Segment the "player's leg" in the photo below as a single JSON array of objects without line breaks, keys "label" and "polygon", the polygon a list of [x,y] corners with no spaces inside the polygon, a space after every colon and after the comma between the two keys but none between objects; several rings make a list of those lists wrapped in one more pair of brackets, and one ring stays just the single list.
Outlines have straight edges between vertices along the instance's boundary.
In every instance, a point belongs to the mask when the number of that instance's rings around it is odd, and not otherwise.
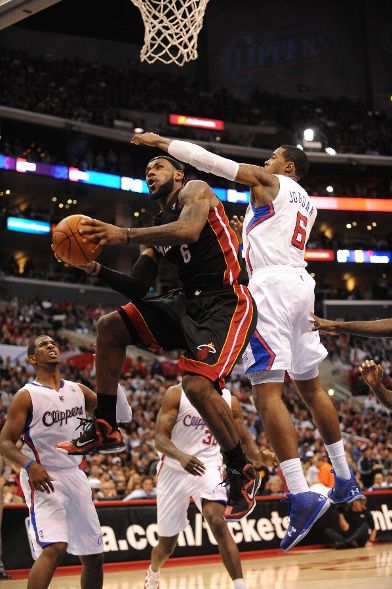
[{"label": "player's leg", "polygon": [[182,348],[186,346],[181,333],[176,327],[180,322],[176,315],[182,308],[173,294],[152,298],[147,301],[130,302],[119,309],[100,318],[97,325],[96,366],[96,373],[97,405],[94,417],[89,426],[74,440],[62,442],[56,446],[72,454],[84,454],[96,451],[107,453],[120,452],[125,448],[121,434],[117,428],[116,415],[117,389],[126,354],[127,345],[134,345],[156,351],[164,349],[171,350],[177,347]]},{"label": "player's leg", "polygon": [[151,561],[146,573],[144,589],[158,589],[160,580],[160,569],[171,555],[176,547],[179,533],[188,525],[187,511],[189,504],[190,491],[188,489],[190,475],[184,471],[177,470],[162,464],[157,477],[157,515],[158,543],[153,549],[151,553]]},{"label": "player's leg", "polygon": [[[350,471],[345,453],[338,415],[335,407],[331,399],[322,387],[318,375],[312,378],[301,380],[298,374],[294,382],[301,397],[311,413],[314,422],[322,438],[332,464],[334,475],[334,487],[328,494],[329,499],[334,503],[352,502],[362,496],[359,485],[353,473]],[[310,372],[301,376],[311,376],[312,372]]]},{"label": "player's leg", "polygon": [[186,312],[181,321],[187,345],[187,352],[179,359],[179,366],[184,372],[183,387],[187,397],[203,418],[223,451],[230,481],[228,503],[226,513],[227,519],[238,521],[247,515],[255,506],[255,496],[259,483],[259,477],[252,465],[248,464],[241,447],[234,423],[231,411],[219,392],[224,380],[240,357],[254,330],[256,319],[255,307],[251,296],[245,287],[236,285],[231,289],[223,289],[212,294],[208,294],[187,299],[186,304]]},{"label": "player's leg", "polygon": [[79,557],[82,564],[81,579],[81,589],[102,589],[103,585],[103,569],[104,557],[102,552],[101,554],[83,555]]},{"label": "player's leg", "polygon": [[234,589],[246,589],[246,585],[243,576],[239,552],[236,544],[228,528],[225,518],[225,504],[215,501],[202,499],[202,512],[209,525],[214,536],[217,542],[222,561],[233,582]]},{"label": "player's leg", "polygon": [[284,371],[277,370],[264,373],[254,373],[251,377],[253,396],[255,404],[262,419],[266,433],[277,455],[289,492],[288,498],[290,506],[289,514],[290,518],[288,529],[280,545],[283,550],[288,550],[300,542],[308,533],[313,525],[329,508],[329,503],[327,499],[317,493],[311,492],[304,476],[301,462],[299,458],[297,434],[289,412],[282,399],[284,376]]},{"label": "player's leg", "polygon": [[63,542],[56,542],[43,548],[42,552],[33,565],[30,572],[27,583],[27,589],[47,589],[49,585],[57,567],[60,563],[67,550],[67,543]]},{"label": "player's leg", "polygon": [[338,416],[334,404],[320,384],[318,367],[327,354],[325,347],[321,344],[318,332],[309,331],[309,317],[314,308],[314,281],[304,270],[297,281],[295,291],[297,296],[296,311],[294,315],[291,346],[292,354],[292,366],[290,374],[302,399],[308,408],[324,442],[326,449],[331,460],[335,476],[335,486],[329,497],[334,504],[354,500],[361,495],[358,483],[349,468],[345,454]]},{"label": "player's leg", "polygon": [[153,549],[151,553],[151,561],[146,573],[144,589],[158,589],[160,581],[160,570],[173,552],[177,544],[178,538],[178,533],[174,536],[168,537],[158,536],[158,544]]}]

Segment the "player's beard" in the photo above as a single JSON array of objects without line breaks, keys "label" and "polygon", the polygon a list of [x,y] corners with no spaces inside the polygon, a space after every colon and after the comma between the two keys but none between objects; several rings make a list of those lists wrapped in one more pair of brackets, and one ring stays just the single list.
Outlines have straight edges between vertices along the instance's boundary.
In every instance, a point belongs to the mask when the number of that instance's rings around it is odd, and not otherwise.
[{"label": "player's beard", "polygon": [[154,200],[157,200],[162,198],[168,195],[172,192],[173,192],[174,186],[174,178],[170,178],[169,180],[160,186],[156,192],[152,194],[150,191],[150,198]]}]

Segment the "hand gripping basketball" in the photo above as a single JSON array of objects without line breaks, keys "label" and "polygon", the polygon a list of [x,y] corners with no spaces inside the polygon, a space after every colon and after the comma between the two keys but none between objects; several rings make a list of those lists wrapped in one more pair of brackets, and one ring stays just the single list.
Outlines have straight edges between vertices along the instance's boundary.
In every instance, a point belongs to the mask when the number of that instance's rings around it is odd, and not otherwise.
[{"label": "hand gripping basketball", "polygon": [[118,244],[127,243],[127,229],[123,228],[94,219],[81,221],[79,232],[83,239],[83,243],[93,242],[96,244],[92,249],[93,252],[100,249],[103,245],[110,244],[114,245]]}]

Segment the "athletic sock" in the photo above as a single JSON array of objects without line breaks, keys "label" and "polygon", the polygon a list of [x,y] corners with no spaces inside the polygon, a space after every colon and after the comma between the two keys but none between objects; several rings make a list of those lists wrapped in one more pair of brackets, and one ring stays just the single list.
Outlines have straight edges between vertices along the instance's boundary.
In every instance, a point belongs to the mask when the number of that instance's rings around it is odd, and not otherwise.
[{"label": "athletic sock", "polygon": [[116,411],[117,397],[112,395],[97,394],[97,403],[95,411],[95,417],[103,419],[107,421],[112,427],[112,428],[117,429]]},{"label": "athletic sock", "polygon": [[291,459],[281,462],[280,464],[288,489],[291,494],[296,494],[310,491],[309,487],[304,475],[300,459],[296,457],[295,459]]},{"label": "athletic sock", "polygon": [[243,578],[233,579],[233,585],[234,589],[247,589],[245,582]]},{"label": "athletic sock", "polygon": [[151,563],[148,568],[148,571],[150,575],[154,577],[154,578],[158,576],[160,571],[159,572],[159,568],[158,571],[154,571],[151,566]]},{"label": "athletic sock", "polygon": [[343,440],[342,439],[337,442],[332,444],[326,445],[325,446],[332,464],[333,469],[336,475],[341,478],[348,480],[351,478],[351,473],[347,461],[344,448]]},{"label": "athletic sock", "polygon": [[236,446],[230,450],[223,452],[225,459],[225,463],[228,468],[237,470],[241,473],[247,462],[246,458],[243,452],[239,441]]}]

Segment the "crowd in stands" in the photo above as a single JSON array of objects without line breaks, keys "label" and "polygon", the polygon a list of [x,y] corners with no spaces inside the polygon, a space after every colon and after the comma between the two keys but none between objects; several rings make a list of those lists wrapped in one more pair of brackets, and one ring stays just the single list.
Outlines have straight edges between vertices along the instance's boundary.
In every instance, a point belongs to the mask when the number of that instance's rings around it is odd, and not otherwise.
[{"label": "crowd in stands", "polygon": [[[152,362],[141,355],[126,363],[120,382],[133,409],[133,421],[123,429],[127,447],[126,451],[115,457],[102,455],[86,456],[81,465],[88,476],[94,497],[98,500],[152,498],[155,493],[155,471],[159,459],[154,444],[154,422],[164,393],[169,386],[178,382],[178,372],[174,357],[156,356]],[[389,413],[369,393],[359,378],[351,378],[350,384],[354,397],[348,400],[335,400],[346,442],[346,450],[349,461],[365,489],[372,489],[392,487],[392,431]],[[93,334],[96,319],[105,312],[104,308],[37,300],[31,301],[14,299],[0,304],[1,343],[25,346],[38,334],[47,333],[56,339],[65,355],[62,370],[62,377],[94,387],[94,374],[92,366],[69,362],[69,357],[81,351],[74,344],[58,336],[58,330],[62,327],[72,330],[83,328]],[[309,484],[318,489],[332,486],[331,468],[317,431],[311,423],[309,414],[288,379],[285,385],[285,401],[294,418],[299,435],[301,457]],[[342,336],[338,338],[329,337],[324,339],[333,365],[345,365],[350,372],[358,374],[358,366],[365,358],[373,358],[383,364],[386,386],[392,386],[391,366],[390,361],[392,346],[390,340],[362,339]],[[11,398],[33,375],[23,356],[13,361],[8,357],[0,357],[0,425],[4,421]],[[241,365],[237,365],[228,381],[228,387],[239,399],[242,405],[247,429],[261,448],[270,448],[261,422],[251,401],[249,382],[243,377]],[[10,465],[3,492],[7,503],[23,502],[18,476],[18,470]],[[282,481],[273,470],[260,493],[275,494],[282,490]]]},{"label": "crowd in stands", "polygon": [[[0,74],[3,82],[0,91],[0,104],[17,108],[110,127],[122,109],[163,113],[181,113],[222,119],[226,121],[254,125],[278,125],[292,134],[307,127],[315,128],[323,141],[340,152],[392,155],[391,121],[383,112],[369,111],[362,102],[343,99],[320,98],[316,100],[292,99],[265,92],[257,88],[252,91],[247,100],[239,100],[226,87],[213,92],[194,81],[168,73],[148,73],[144,70],[126,65],[116,67],[74,59],[55,60],[42,57],[32,57],[27,53],[2,47],[0,57]],[[240,142],[261,148],[263,139],[256,133],[249,132],[246,137],[220,137],[223,142]],[[143,121],[137,121],[138,126],[142,126]]]}]

